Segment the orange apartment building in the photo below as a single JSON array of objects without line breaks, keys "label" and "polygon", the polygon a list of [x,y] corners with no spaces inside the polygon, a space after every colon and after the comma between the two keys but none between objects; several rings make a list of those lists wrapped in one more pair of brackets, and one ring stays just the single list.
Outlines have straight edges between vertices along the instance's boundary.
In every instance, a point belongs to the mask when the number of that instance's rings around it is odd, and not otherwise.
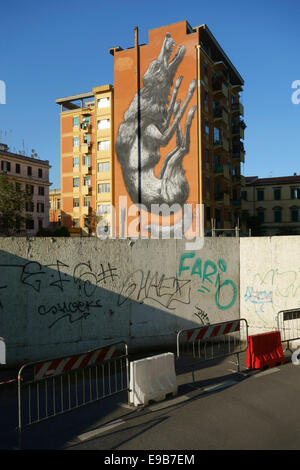
[{"label": "orange apartment building", "polygon": [[135,32],[135,47],[124,50],[120,47],[111,48],[114,59],[115,147],[116,151],[115,168],[115,200],[118,205],[119,196],[127,195],[130,201],[148,206],[152,203],[204,204],[206,233],[211,227],[211,220],[215,219],[215,228],[234,228],[241,214],[241,165],[245,154],[243,142],[245,125],[243,119],[243,108],[240,97],[244,81],[206,25],[193,28],[185,21],[149,31],[149,44],[139,45],[137,28]]},{"label": "orange apartment building", "polygon": [[[119,225],[122,218],[127,226],[139,215],[138,231],[145,237],[150,214],[157,218],[157,224],[164,225],[164,219],[153,209],[153,205],[163,205],[204,204],[205,230],[208,234],[213,225],[219,229],[232,229],[238,224],[241,214],[241,186],[244,180],[241,171],[241,163],[245,160],[243,108],[241,97],[244,81],[206,25],[191,27],[186,21],[150,30],[148,44],[139,45],[137,27],[134,32],[134,47],[124,50],[120,46],[111,48],[110,52],[114,58],[114,86],[99,87],[88,93],[55,100],[61,107],[61,170],[62,224],[81,228],[86,234],[94,232],[96,223],[95,213],[104,214],[112,203],[116,210],[116,236],[122,236],[125,227]],[[127,200],[126,207],[142,204],[140,212],[120,216],[124,208],[119,206],[120,197]],[[107,99],[109,103],[106,107],[98,106],[100,99]],[[104,129],[101,120],[109,120],[109,128]],[[180,219],[181,215],[175,214],[173,220]]]},{"label": "orange apartment building", "polygon": [[61,130],[61,224],[71,229],[81,229],[81,235],[89,235],[94,233],[98,219],[104,216],[108,219],[107,226],[108,232],[110,228],[110,209],[113,202],[113,149],[112,140],[113,118],[113,90],[111,85],[103,85],[95,88],[90,92],[58,99],[55,102],[61,106],[60,120]]}]

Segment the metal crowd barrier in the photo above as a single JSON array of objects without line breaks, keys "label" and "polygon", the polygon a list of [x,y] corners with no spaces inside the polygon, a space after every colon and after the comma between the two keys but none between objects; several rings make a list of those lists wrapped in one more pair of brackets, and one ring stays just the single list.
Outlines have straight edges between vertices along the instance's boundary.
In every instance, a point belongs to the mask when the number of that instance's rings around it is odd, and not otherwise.
[{"label": "metal crowd barrier", "polygon": [[22,448],[22,433],[24,428],[99,400],[129,390],[129,364],[128,347],[126,343],[120,342],[78,355],[51,359],[23,365],[20,369],[18,375],[18,428],[19,448]]},{"label": "metal crowd barrier", "polygon": [[289,346],[290,342],[300,339],[300,308],[294,308],[296,309],[283,310],[278,312],[277,317],[277,327],[280,332],[281,336],[281,342],[287,342],[287,350],[293,352]]},{"label": "metal crowd barrier", "polygon": [[[178,332],[177,337],[177,359],[184,357],[192,357],[197,362],[203,362],[233,355],[236,355],[236,360],[237,372],[240,372],[240,353],[247,351],[248,345],[248,324],[246,319],[238,319],[199,327],[192,329],[184,329]],[[194,372],[194,366],[193,369],[193,380],[195,383]]]}]

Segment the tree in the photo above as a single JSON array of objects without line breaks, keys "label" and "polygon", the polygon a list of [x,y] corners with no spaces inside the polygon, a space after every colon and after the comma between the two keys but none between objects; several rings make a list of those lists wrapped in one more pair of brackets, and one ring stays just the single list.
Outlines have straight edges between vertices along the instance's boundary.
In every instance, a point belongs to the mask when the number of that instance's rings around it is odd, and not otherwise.
[{"label": "tree", "polygon": [[19,232],[22,224],[26,222],[30,218],[24,216],[24,212],[26,204],[32,201],[32,195],[27,192],[22,190],[20,184],[11,179],[5,174],[0,174],[0,234],[7,236],[12,236]]}]

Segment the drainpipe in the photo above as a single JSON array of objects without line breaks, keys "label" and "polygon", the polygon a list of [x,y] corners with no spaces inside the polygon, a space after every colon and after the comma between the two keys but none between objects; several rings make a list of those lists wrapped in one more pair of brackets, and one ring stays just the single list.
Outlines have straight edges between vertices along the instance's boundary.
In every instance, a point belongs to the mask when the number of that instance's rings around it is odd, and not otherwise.
[{"label": "drainpipe", "polygon": [[[138,150],[138,204],[140,205],[142,202],[141,174],[141,121],[140,98],[140,54],[138,42],[139,42],[138,33],[138,27],[134,27],[135,51],[135,68],[136,82],[137,104],[137,128]],[[140,233],[141,225],[141,213],[139,209],[138,213],[139,221],[138,230]]]}]

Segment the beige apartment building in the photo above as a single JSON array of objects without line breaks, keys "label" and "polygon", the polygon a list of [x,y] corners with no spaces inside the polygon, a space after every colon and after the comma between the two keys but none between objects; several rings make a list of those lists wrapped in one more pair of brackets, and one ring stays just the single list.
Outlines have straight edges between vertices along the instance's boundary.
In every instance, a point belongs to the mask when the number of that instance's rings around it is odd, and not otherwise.
[{"label": "beige apartment building", "polygon": [[61,107],[60,119],[61,125],[61,196],[60,205],[62,225],[67,226],[71,232],[75,229],[79,229],[79,235],[89,235],[95,232],[96,226],[99,219],[105,217],[107,221],[107,230],[110,231],[111,223],[110,217],[111,207],[113,203],[113,88],[110,84],[94,88],[89,92],[57,99],[56,103]]},{"label": "beige apartment building", "polygon": [[242,209],[244,217],[251,216],[257,216],[261,224],[261,234],[272,236],[277,235],[300,234],[300,175],[293,174],[293,176],[277,177],[269,178],[247,177],[245,181],[245,186],[242,191]]},{"label": "beige apartment building", "polygon": [[7,176],[20,184],[20,188],[31,193],[32,198],[31,202],[27,203],[24,216],[29,216],[30,218],[25,225],[20,227],[19,236],[34,236],[39,229],[48,227],[49,223],[49,187],[51,184],[49,181],[49,170],[51,167],[48,160],[42,160],[10,152],[8,145],[0,143],[0,172],[9,175]]}]

